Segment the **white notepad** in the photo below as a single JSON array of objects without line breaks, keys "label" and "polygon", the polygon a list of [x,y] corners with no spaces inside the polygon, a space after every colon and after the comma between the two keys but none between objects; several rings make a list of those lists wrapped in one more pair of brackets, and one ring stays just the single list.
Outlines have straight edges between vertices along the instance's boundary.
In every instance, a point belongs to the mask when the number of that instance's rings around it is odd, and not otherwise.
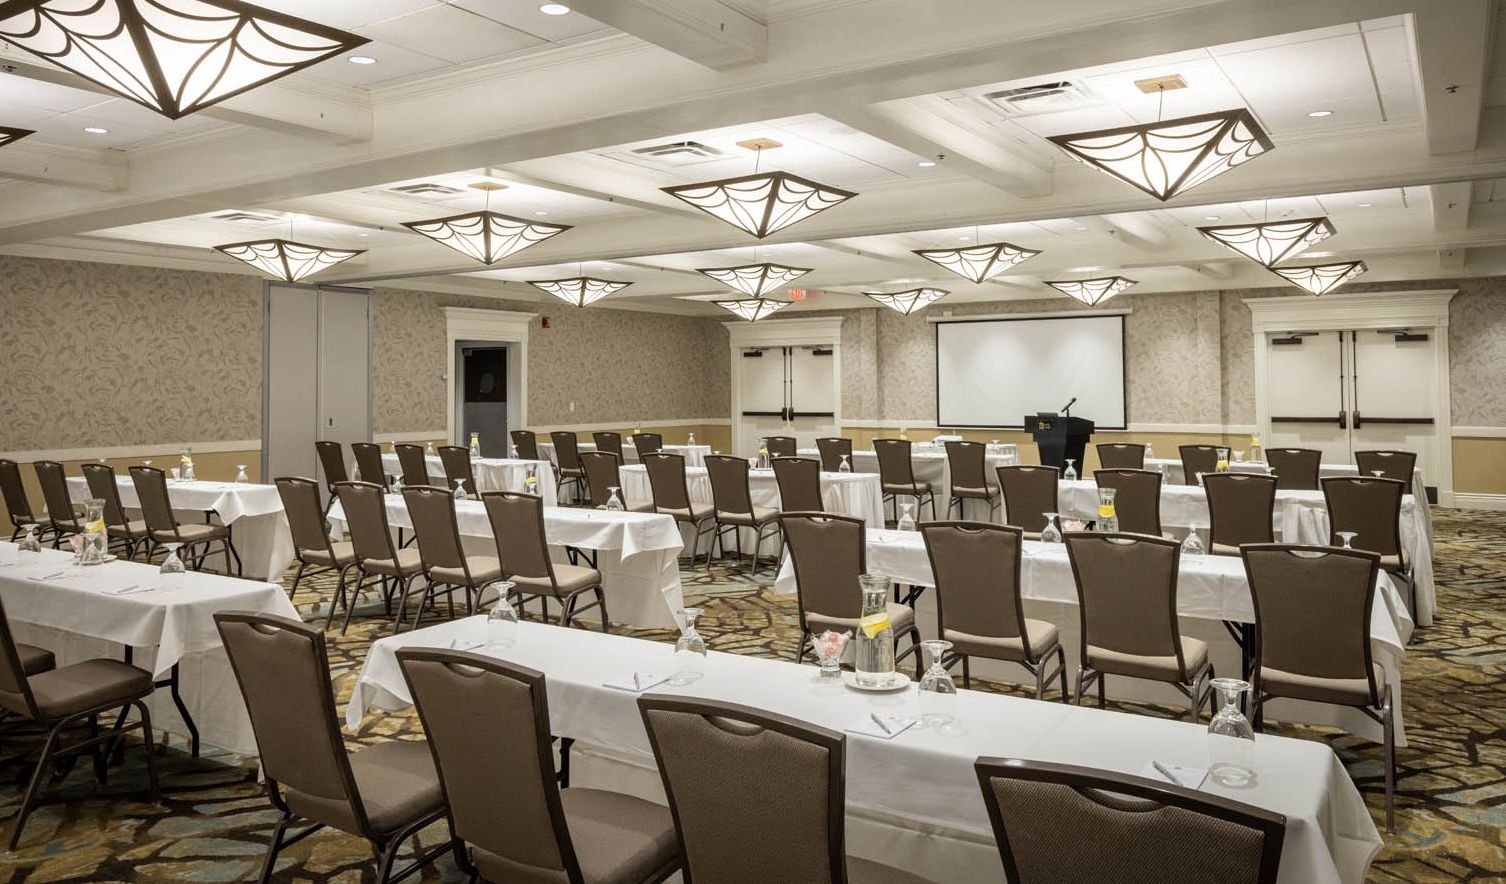
[{"label": "white notepad", "polygon": [[645,671],[637,671],[625,677],[605,682],[603,686],[635,693],[640,693],[667,681],[669,677]]},{"label": "white notepad", "polygon": [[846,727],[846,731],[887,740],[893,738],[916,724],[917,719],[892,714],[874,713],[858,720]]}]

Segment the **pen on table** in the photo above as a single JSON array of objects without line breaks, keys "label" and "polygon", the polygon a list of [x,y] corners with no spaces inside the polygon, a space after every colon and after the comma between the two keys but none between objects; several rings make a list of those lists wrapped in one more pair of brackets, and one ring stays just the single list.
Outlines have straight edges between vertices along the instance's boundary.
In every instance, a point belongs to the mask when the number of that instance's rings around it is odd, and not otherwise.
[{"label": "pen on table", "polygon": [[1169,769],[1157,761],[1152,761],[1153,768],[1173,784],[1185,788],[1185,786],[1180,779],[1173,774]]},{"label": "pen on table", "polygon": [[876,713],[871,713],[870,717],[885,734],[892,734],[892,730],[884,719]]},{"label": "pen on table", "polygon": [[635,689],[640,689],[641,691],[642,685],[640,675],[636,670],[633,674],[633,681]]}]

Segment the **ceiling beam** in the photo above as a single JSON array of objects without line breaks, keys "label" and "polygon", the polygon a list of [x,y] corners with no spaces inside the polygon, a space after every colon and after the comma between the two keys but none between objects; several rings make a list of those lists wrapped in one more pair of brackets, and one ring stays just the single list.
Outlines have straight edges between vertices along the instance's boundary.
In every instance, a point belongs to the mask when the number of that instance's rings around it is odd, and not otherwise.
[{"label": "ceiling beam", "polygon": [[1468,229],[1473,196],[1473,182],[1468,181],[1432,185],[1428,189],[1434,230],[1442,232],[1449,231],[1462,231]]},{"label": "ceiling beam", "polygon": [[116,193],[125,191],[130,176],[127,155],[124,151],[81,148],[50,143],[29,138],[0,149],[0,177],[47,185],[57,185],[89,191]]},{"label": "ceiling beam", "polygon": [[1422,105],[1429,150],[1435,155],[1475,150],[1488,80],[1491,46],[1494,39],[1495,0],[1449,0],[1449,2],[1420,4],[1415,21]]},{"label": "ceiling beam", "polygon": [[1437,253],[1439,269],[1443,271],[1458,271],[1464,269],[1467,262],[1468,248],[1459,247],[1459,248],[1440,249]]},{"label": "ceiling beam", "polygon": [[768,27],[719,0],[572,0],[572,8],[598,21],[715,70],[721,70],[760,62],[766,59],[768,45]]}]

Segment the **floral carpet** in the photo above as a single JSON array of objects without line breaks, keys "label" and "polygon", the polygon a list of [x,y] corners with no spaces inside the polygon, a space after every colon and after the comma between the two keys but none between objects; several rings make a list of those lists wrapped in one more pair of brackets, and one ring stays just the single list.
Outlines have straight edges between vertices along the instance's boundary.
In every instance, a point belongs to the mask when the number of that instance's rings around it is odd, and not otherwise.
[{"label": "floral carpet", "polygon": [[[1438,611],[1436,623],[1417,633],[1404,666],[1405,709],[1410,747],[1398,751],[1397,830],[1370,870],[1369,882],[1506,881],[1506,545],[1506,514],[1436,510],[1435,514]],[[28,821],[22,848],[0,856],[0,877],[11,882],[126,881],[238,881],[256,877],[276,817],[257,782],[254,761],[210,751],[194,760],[178,739],[158,750],[163,792],[160,804],[148,803],[138,744],[130,746],[105,785],[96,784],[87,763],[54,777],[46,803]],[[699,627],[715,650],[789,657],[797,634],[793,599],[766,592],[767,572],[755,581],[742,566],[728,562],[682,573],[687,601],[704,609]],[[283,852],[275,880],[307,882],[356,882],[373,878],[373,856],[364,841],[328,829]],[[1379,827],[1383,826],[1384,796],[1380,746],[1335,731],[1281,726],[1276,732],[1332,745],[1365,796]],[[341,710],[372,639],[387,632],[385,620],[359,612],[346,637],[329,632],[331,668]],[[35,744],[20,735],[0,741],[0,812],[8,832]],[[415,715],[371,716],[356,743],[419,735]],[[333,587],[329,581],[305,581],[296,600],[306,619],[322,619]],[[428,881],[463,880],[448,856],[423,876]],[[420,835],[421,843],[438,843],[447,835],[441,824]],[[672,639],[668,632],[636,630],[630,633],[657,640]],[[1136,714],[1167,715],[1169,710],[1120,706]],[[1016,690],[974,681],[983,689]]]}]

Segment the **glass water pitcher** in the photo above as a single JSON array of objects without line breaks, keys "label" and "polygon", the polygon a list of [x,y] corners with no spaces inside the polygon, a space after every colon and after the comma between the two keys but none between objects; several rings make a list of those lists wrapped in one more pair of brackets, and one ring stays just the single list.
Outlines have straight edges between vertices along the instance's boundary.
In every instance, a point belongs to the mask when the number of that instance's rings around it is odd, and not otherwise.
[{"label": "glass water pitcher", "polygon": [[860,687],[882,687],[892,679],[895,669],[895,638],[888,612],[888,601],[893,581],[886,575],[866,574],[859,577],[862,604],[855,659],[855,680]]}]

